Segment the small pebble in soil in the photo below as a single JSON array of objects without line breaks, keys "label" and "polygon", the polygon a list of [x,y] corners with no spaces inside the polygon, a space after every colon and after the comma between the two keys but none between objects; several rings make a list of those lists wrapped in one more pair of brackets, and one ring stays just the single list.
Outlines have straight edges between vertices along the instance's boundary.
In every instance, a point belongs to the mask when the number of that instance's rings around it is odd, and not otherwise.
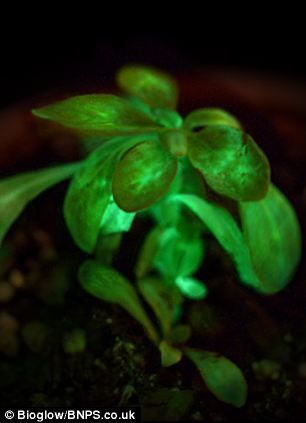
[{"label": "small pebble in soil", "polygon": [[122,406],[128,404],[128,402],[132,396],[136,394],[136,392],[135,387],[129,384],[125,386],[122,392],[120,400],[118,406]]},{"label": "small pebble in soil", "polygon": [[23,274],[18,269],[14,269],[10,272],[9,276],[9,280],[10,282],[14,287],[19,288],[23,287],[25,283],[25,279]]},{"label": "small pebble in soil", "polygon": [[203,418],[203,416],[200,411],[195,411],[197,412],[194,412],[191,416],[194,421],[201,421],[205,420]]},{"label": "small pebble in soil", "polygon": [[68,354],[75,354],[84,352],[86,348],[86,334],[84,330],[82,329],[78,328],[64,334],[63,341],[63,347],[64,351]]},{"label": "small pebble in soil", "polygon": [[102,362],[100,358],[96,358],[96,360],[95,358],[93,362],[94,366],[95,366],[99,369],[101,369],[103,371],[107,371],[107,369],[106,365]]},{"label": "small pebble in soil", "polygon": [[265,359],[252,363],[252,366],[256,379],[261,380],[267,379],[276,380],[279,378],[280,374],[281,367],[279,363],[275,361],[267,359]]},{"label": "small pebble in soil", "polygon": [[19,344],[18,333],[19,324],[16,318],[12,315],[5,311],[0,313],[0,351],[8,356],[16,356],[18,352],[19,348]]},{"label": "small pebble in soil", "polygon": [[48,334],[48,330],[47,326],[43,323],[39,321],[33,321],[26,323],[23,327],[21,332],[23,340],[27,346],[32,352],[37,353],[41,352],[44,348],[46,344]]},{"label": "small pebble in soil", "polygon": [[0,302],[2,303],[6,303],[13,299],[13,298],[15,294],[15,287],[11,284],[5,281],[0,281]]}]

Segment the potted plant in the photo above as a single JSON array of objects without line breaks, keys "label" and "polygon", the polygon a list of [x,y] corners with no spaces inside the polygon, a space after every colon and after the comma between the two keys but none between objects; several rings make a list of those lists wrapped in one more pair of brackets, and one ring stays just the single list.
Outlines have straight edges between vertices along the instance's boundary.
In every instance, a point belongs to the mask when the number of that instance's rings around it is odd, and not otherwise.
[{"label": "potted plant", "polygon": [[[189,369],[197,369],[205,387],[219,400],[239,408],[245,406],[247,398],[247,382],[242,370],[232,357],[226,357],[224,351],[206,346],[198,336],[199,322],[211,318],[211,333],[207,330],[208,345],[217,346],[224,324],[218,329],[218,317],[210,315],[210,309],[205,306],[211,291],[223,289],[219,282],[215,286],[202,278],[204,274],[212,275],[218,261],[222,270],[222,278],[244,302],[249,295],[269,296],[282,291],[292,279],[301,254],[301,237],[299,224],[294,209],[287,198],[271,181],[269,161],[263,151],[243,128],[243,124],[229,112],[216,107],[196,108],[183,117],[177,112],[178,88],[172,77],[160,71],[142,66],[127,66],[118,71],[117,82],[126,97],[107,94],[94,94],[71,97],[34,110],[34,115],[66,128],[78,137],[82,156],[79,161],[8,177],[0,183],[0,235],[2,240],[28,203],[45,190],[67,179],[71,179],[64,201],[64,219],[72,239],[83,253],[74,253],[73,265],[82,288],[102,302],[92,299],[78,287],[77,309],[87,300],[87,319],[94,319],[98,309],[105,310],[112,304],[121,307],[124,321],[130,314],[139,333],[134,342],[122,341],[122,322],[118,325],[117,352],[113,347],[112,358],[119,357],[131,370],[121,377],[127,381],[120,393],[119,404],[135,403],[136,384],[146,386],[137,371],[138,381],[132,374],[140,359],[139,368],[145,368],[146,360],[137,353],[146,336],[153,346],[148,347],[161,367],[179,369],[181,360]],[[74,359],[90,348],[90,342],[98,336],[79,318],[80,324],[61,332],[62,352]],[[30,322],[21,329],[23,340],[30,350],[46,351],[51,328],[36,321]],[[160,391],[161,404],[174,402],[169,410],[165,408],[162,414],[173,413],[184,396],[189,399],[187,405],[194,400],[192,389],[177,389],[171,397],[168,391]],[[94,366],[105,374],[105,362],[95,353],[95,358],[91,357],[90,368]],[[3,327],[11,326],[11,338],[18,330],[10,315],[5,315]],[[114,321],[110,316],[101,326],[101,332]],[[233,280],[247,287],[235,289]],[[89,401],[102,404],[94,395]],[[178,417],[187,412],[187,406]]]}]

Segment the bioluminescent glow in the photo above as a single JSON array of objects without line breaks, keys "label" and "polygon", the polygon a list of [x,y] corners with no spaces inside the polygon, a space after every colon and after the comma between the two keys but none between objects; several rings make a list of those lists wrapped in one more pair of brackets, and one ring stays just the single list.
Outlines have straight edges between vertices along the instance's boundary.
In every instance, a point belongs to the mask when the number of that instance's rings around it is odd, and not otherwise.
[{"label": "bioluminescent glow", "polygon": [[117,75],[117,81],[119,86],[127,93],[139,98],[153,108],[168,108],[172,109],[176,107],[178,95],[178,89],[175,80],[170,76],[160,71],[144,66],[133,66],[129,65],[120,69]]},{"label": "bioluminescent glow", "polygon": [[193,136],[189,136],[188,152],[191,162],[203,175],[208,185],[215,191],[221,195],[229,197],[237,201],[251,201],[258,200],[264,197],[267,193],[270,181],[270,170],[268,161],[263,153],[254,141],[251,136],[238,129],[223,125],[209,126]]},{"label": "bioluminescent glow", "polygon": [[[77,96],[34,110],[35,115],[75,130],[80,135],[80,145],[85,153],[81,162],[23,174],[0,181],[0,242],[4,238],[10,227],[26,205],[44,190],[67,178],[72,177],[64,202],[65,221],[75,243],[85,252],[94,255],[94,259],[85,261],[79,268],[79,281],[86,291],[97,298],[120,306],[142,326],[146,334],[159,350],[163,367],[177,364],[184,355],[195,364],[210,391],[220,400],[237,407],[244,406],[247,395],[247,384],[237,364],[214,352],[192,349],[186,344],[192,335],[190,325],[179,322],[184,312],[184,301],[203,301],[209,294],[209,283],[204,284],[198,275],[205,274],[205,247],[212,235],[232,259],[240,282],[260,294],[273,294],[285,288],[292,278],[301,254],[301,238],[299,224],[294,210],[283,194],[271,183],[268,159],[252,137],[244,131],[238,119],[226,111],[215,108],[205,108],[192,111],[184,118],[175,110],[178,98],[178,88],[173,78],[161,71],[144,66],[133,65],[122,68],[117,75],[118,86],[128,95],[124,98],[107,94],[96,94]],[[142,219],[151,221],[150,230],[145,222],[142,245],[137,245],[138,257],[134,265],[133,282],[121,275],[111,264],[120,246],[123,232],[131,231]],[[79,338],[68,346],[72,352],[83,346]],[[147,313],[146,306],[152,308],[152,314]]]},{"label": "bioluminescent glow", "polygon": [[148,207],[159,199],[168,189],[175,176],[177,169],[177,162],[171,154],[157,143],[151,142],[145,142],[139,144],[126,153],[126,154],[118,164],[115,170],[113,177],[112,188],[114,197],[118,205],[125,211],[139,211]]}]

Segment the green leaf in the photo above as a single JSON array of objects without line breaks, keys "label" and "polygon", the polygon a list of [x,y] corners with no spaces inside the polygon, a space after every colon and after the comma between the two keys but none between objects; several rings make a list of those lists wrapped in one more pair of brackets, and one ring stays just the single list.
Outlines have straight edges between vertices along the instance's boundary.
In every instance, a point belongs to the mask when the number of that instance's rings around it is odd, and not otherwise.
[{"label": "green leaf", "polygon": [[[96,245],[101,224],[103,224],[103,217],[110,205],[112,197],[111,188],[112,177],[117,163],[124,152],[139,142],[138,137],[121,140],[120,146],[109,143],[104,144],[93,152],[84,162],[70,184],[65,200],[64,207],[64,213],[67,225],[75,242],[80,248],[89,253],[93,251]],[[105,221],[102,229],[106,232]]]},{"label": "green leaf", "polygon": [[110,200],[104,213],[102,219],[100,226],[100,234],[111,234],[121,232],[126,232],[130,230],[132,224],[136,214],[134,213],[128,213],[118,207],[113,198],[113,196],[111,196]]},{"label": "green leaf", "polygon": [[251,136],[237,129],[226,126],[211,126],[196,134],[192,134],[188,139],[188,151],[189,157],[194,167],[198,169],[203,175],[208,185],[215,191],[220,194],[231,198],[238,201],[252,201],[261,199],[266,195],[269,187],[270,177],[270,170],[268,160],[264,154],[254,141]]},{"label": "green leaf", "polygon": [[197,271],[202,262],[204,254],[204,250],[202,241],[199,236],[185,238],[183,234],[174,227],[165,229],[159,240],[159,246],[154,261],[154,267],[158,269],[160,273],[170,279],[174,279],[178,276],[187,276],[192,274]]},{"label": "green leaf", "polygon": [[244,234],[240,229],[231,214],[223,208],[193,195],[184,194],[173,196],[172,201],[177,201],[183,203],[199,217],[233,259],[235,263],[242,282],[263,294],[273,294],[281,290],[289,283],[300,257],[301,251],[301,238],[299,226],[294,210],[287,200],[272,184],[267,196],[259,202],[246,202],[240,204],[240,212]]},{"label": "green leaf", "polygon": [[115,270],[109,267],[103,266],[92,260],[88,260],[79,268],[79,279],[82,286],[88,293],[104,301],[119,305],[124,309],[136,320],[143,326],[146,331],[148,336],[154,343],[158,343],[158,336],[154,327],[146,313],[141,303],[137,293],[132,284]]},{"label": "green leaf", "polygon": [[247,398],[247,383],[240,369],[231,361],[225,357],[221,356],[214,352],[204,351],[192,349],[187,349],[186,354],[195,364],[208,388],[219,400],[232,405],[236,407],[240,407],[244,406]]},{"label": "green leaf", "polygon": [[129,102],[113,95],[105,94],[91,94],[72,97],[62,101],[57,102],[48,106],[33,110],[33,114],[39,117],[53,121],[67,127],[81,131],[90,132],[111,136],[118,135],[150,132],[158,129],[156,124],[146,115],[132,106]]},{"label": "green leaf", "polygon": [[121,233],[103,234],[102,235],[100,231],[95,250],[95,260],[104,265],[111,265],[114,258],[120,248],[121,243],[123,234]]},{"label": "green leaf", "polygon": [[200,129],[202,129],[207,126],[215,126],[224,125],[232,127],[232,128],[241,129],[241,125],[239,121],[232,115],[224,110],[217,108],[204,108],[202,109],[197,109],[193,111],[185,118],[184,123],[184,128],[190,131],[194,131]]},{"label": "green leaf", "polygon": [[153,107],[170,108],[175,108],[177,103],[178,91],[175,81],[168,75],[160,71],[150,67],[138,65],[127,65],[120,69],[117,75],[117,83],[123,90],[129,94],[139,98],[146,103]]},{"label": "green leaf", "polygon": [[171,328],[173,321],[174,304],[173,304],[171,296],[166,290],[166,286],[159,279],[155,278],[145,278],[138,281],[138,288],[141,293],[154,312],[159,321],[162,331],[164,336],[167,336]]},{"label": "green leaf", "polygon": [[162,229],[158,227],[154,227],[146,236],[140,250],[134,270],[137,277],[139,279],[143,278],[152,268],[153,263],[154,259],[158,246],[159,239],[162,233]]},{"label": "green leaf", "polygon": [[198,300],[206,298],[208,293],[207,288],[204,283],[194,278],[189,277],[185,276],[178,276],[175,281],[176,285],[179,289],[182,294],[186,297],[194,300]]},{"label": "green leaf", "polygon": [[182,128],[183,124],[183,119],[177,111],[171,110],[163,108],[157,108],[152,110],[152,116],[154,116],[154,120],[160,125],[165,128],[169,128],[174,129]]},{"label": "green leaf", "polygon": [[167,341],[163,340],[159,345],[159,349],[161,354],[161,361],[162,367],[169,367],[181,361],[183,355],[181,350],[170,345]]},{"label": "green leaf", "polygon": [[254,270],[261,282],[260,288],[260,292],[267,294],[272,294],[277,292],[284,288],[291,279],[301,256],[301,233],[299,223],[297,217],[293,208],[286,198],[275,186],[271,185],[268,194],[263,200],[256,202],[243,202],[239,204],[242,225],[245,241],[248,246]]},{"label": "green leaf", "polygon": [[80,167],[79,163],[74,163],[56,167],[24,173],[17,176],[10,177],[5,179],[0,182],[0,245],[10,227],[22,212],[26,205],[41,193],[56,184],[72,176],[75,171]]},{"label": "green leaf", "polygon": [[175,176],[177,169],[177,161],[168,151],[164,149],[156,142],[143,142],[129,151],[118,164],[114,173],[112,189],[115,200],[120,208],[128,212],[139,211],[145,209],[155,202],[165,194]]},{"label": "green leaf", "polygon": [[182,203],[190,209],[207,227],[226,251],[226,252],[230,254],[234,261],[241,278],[245,282],[250,284],[253,288],[258,289],[260,288],[260,282],[253,269],[249,251],[241,231],[238,225],[232,216],[227,210],[216,204],[209,202],[194,195],[184,194],[172,196],[172,201]]},{"label": "green leaf", "polygon": [[136,97],[132,95],[131,96],[127,95],[125,98],[132,106],[149,117],[149,118],[155,122],[156,122],[156,117],[153,112],[153,111],[150,106],[139,98]]}]

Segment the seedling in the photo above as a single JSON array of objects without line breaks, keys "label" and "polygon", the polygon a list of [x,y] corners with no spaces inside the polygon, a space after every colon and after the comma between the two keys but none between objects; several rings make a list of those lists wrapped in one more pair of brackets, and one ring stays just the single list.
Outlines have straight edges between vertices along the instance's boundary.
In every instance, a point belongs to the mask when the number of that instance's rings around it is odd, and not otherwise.
[{"label": "seedling", "polygon": [[[69,231],[76,244],[94,258],[82,264],[79,271],[79,280],[86,291],[104,301],[120,305],[143,326],[148,337],[160,350],[162,366],[170,366],[178,363],[184,355],[194,362],[207,386],[218,399],[238,407],[246,402],[247,385],[242,373],[234,363],[214,352],[197,350],[187,345],[191,332],[189,326],[180,324],[184,298],[202,301],[208,294],[207,286],[196,275],[204,260],[206,234],[211,233],[233,260],[241,282],[261,294],[274,294],[283,289],[290,281],[300,258],[301,248],[300,228],[294,210],[283,194],[271,183],[269,162],[263,152],[234,116],[221,109],[210,108],[195,110],[184,118],[176,111],[178,92],[175,81],[165,73],[143,66],[126,66],[119,71],[117,78],[118,86],[127,94],[123,98],[107,94],[95,94],[73,97],[33,111],[35,115],[69,128],[80,135],[80,142],[86,152],[82,161],[7,178],[0,183],[0,242],[28,203],[44,190],[65,179],[72,178],[64,202],[64,215]],[[155,225],[147,234],[134,269],[134,281],[129,281],[112,266],[113,257],[120,246],[122,233],[131,230],[134,218],[150,219]],[[142,297],[156,315],[156,322],[151,322],[141,298]]]}]

